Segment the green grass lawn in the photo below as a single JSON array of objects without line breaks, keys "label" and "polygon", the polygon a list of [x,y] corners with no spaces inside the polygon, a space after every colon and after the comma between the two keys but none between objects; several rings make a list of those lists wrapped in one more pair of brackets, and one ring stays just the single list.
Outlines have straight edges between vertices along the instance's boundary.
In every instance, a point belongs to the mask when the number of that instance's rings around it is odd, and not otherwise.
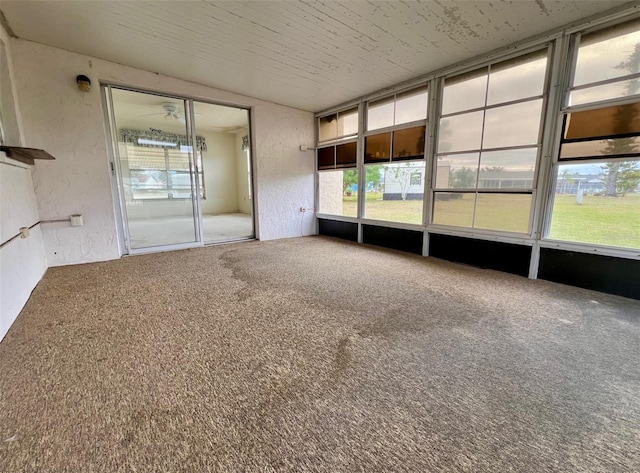
[{"label": "green grass lawn", "polygon": [[556,195],[549,237],[554,239],[633,248],[640,248],[640,194],[629,194],[623,197],[585,196],[581,205],[577,204],[575,195]]},{"label": "green grass lawn", "polygon": [[[610,197],[585,195],[581,205],[577,204],[575,195],[560,195],[556,196],[549,238],[561,240],[634,248],[640,248],[640,194],[630,194],[624,197]],[[492,229],[516,232],[528,232],[531,199],[529,195],[510,195],[484,194],[480,196],[476,213],[476,228]],[[365,199],[365,216],[372,219],[417,224],[422,224],[423,200],[393,201],[382,201],[382,193],[367,193]],[[461,199],[445,200],[435,200],[435,223],[458,226],[470,226],[472,221],[474,200],[472,194],[465,194]],[[357,215],[357,194],[348,197],[344,197],[343,206],[344,215]]]}]

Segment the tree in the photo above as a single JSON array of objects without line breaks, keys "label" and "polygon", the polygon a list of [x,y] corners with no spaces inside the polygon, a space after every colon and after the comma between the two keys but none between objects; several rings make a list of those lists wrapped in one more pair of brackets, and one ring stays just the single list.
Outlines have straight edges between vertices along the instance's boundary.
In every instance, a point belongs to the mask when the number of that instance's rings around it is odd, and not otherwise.
[{"label": "tree", "polygon": [[407,163],[402,165],[396,165],[388,166],[385,170],[385,181],[395,182],[400,186],[401,196],[402,200],[406,200],[407,193],[411,185],[411,177],[417,172],[417,168],[423,165],[420,163]]},{"label": "tree", "polygon": [[[633,184],[637,169],[636,163],[628,163],[617,161],[611,161],[602,166],[604,173],[605,196],[616,197],[620,193],[624,194],[637,186],[638,181]],[[602,152],[606,155],[618,156],[638,152],[637,146],[629,140],[615,139],[606,140],[606,145]],[[623,69],[632,74],[640,72],[640,44],[636,44],[633,51],[627,60],[617,65],[615,69]],[[637,118],[629,115],[628,110],[618,106],[614,120],[614,131],[621,133],[627,132],[627,124]],[[635,95],[640,89],[640,80],[632,79],[627,87],[627,95]],[[635,108],[631,114],[636,116]]]},{"label": "tree", "polygon": [[371,185],[374,189],[379,187],[381,182],[381,178],[380,171],[383,165],[372,165],[365,167],[366,171],[366,177],[365,175],[366,182],[366,186]]},{"label": "tree", "polygon": [[343,194],[347,193],[352,187],[358,183],[358,176],[356,170],[347,170],[343,172]]},{"label": "tree", "polygon": [[454,170],[450,172],[449,180],[449,184],[451,188],[458,188],[463,189],[475,187],[476,176],[476,172],[471,169],[466,167],[462,167],[462,168]]},{"label": "tree", "polygon": [[616,196],[620,194],[623,196],[628,192],[635,190],[640,182],[640,167],[638,162],[610,162],[602,165],[604,176],[603,180],[605,185],[605,195],[610,196]]}]

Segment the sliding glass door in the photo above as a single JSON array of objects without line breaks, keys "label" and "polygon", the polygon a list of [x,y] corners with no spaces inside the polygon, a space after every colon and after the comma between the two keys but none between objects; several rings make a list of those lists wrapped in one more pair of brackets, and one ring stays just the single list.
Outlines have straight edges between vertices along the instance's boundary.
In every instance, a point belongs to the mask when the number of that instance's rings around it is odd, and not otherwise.
[{"label": "sliding glass door", "polygon": [[188,126],[189,113],[187,101],[168,97],[110,87],[111,119],[112,140],[117,143],[114,162],[118,172],[118,187],[125,245],[129,253],[150,248],[162,248],[175,245],[193,246],[200,241],[197,194],[199,186],[197,180],[202,175],[198,171],[201,143],[197,141],[194,149]]},{"label": "sliding glass door", "polygon": [[115,179],[114,191],[121,216],[121,238],[124,253],[130,254],[198,246],[205,244],[254,238],[253,199],[250,147],[249,110],[241,108],[211,104],[181,98],[130,90],[114,86],[104,86],[104,104],[107,111],[108,127],[113,145],[112,168]]}]

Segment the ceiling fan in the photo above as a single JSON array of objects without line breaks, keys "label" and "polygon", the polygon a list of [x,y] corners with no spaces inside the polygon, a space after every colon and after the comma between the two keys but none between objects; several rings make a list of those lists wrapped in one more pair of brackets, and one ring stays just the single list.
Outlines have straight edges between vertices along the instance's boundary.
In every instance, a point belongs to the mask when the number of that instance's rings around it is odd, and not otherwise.
[{"label": "ceiling fan", "polygon": [[178,105],[174,103],[170,102],[165,102],[161,104],[163,111],[149,114],[140,115],[141,117],[148,116],[163,115],[165,120],[176,121],[182,124],[186,124],[186,121],[181,110],[179,110]]}]

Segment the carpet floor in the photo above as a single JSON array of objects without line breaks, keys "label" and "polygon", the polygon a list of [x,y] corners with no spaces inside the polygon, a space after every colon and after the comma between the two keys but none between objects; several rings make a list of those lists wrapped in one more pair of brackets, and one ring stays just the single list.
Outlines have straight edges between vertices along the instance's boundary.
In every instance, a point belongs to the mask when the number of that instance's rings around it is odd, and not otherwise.
[{"label": "carpet floor", "polygon": [[126,258],[115,261],[49,269],[0,346],[0,471],[5,472],[241,472],[640,472],[640,301],[321,237],[310,237],[266,242],[250,242]]}]

